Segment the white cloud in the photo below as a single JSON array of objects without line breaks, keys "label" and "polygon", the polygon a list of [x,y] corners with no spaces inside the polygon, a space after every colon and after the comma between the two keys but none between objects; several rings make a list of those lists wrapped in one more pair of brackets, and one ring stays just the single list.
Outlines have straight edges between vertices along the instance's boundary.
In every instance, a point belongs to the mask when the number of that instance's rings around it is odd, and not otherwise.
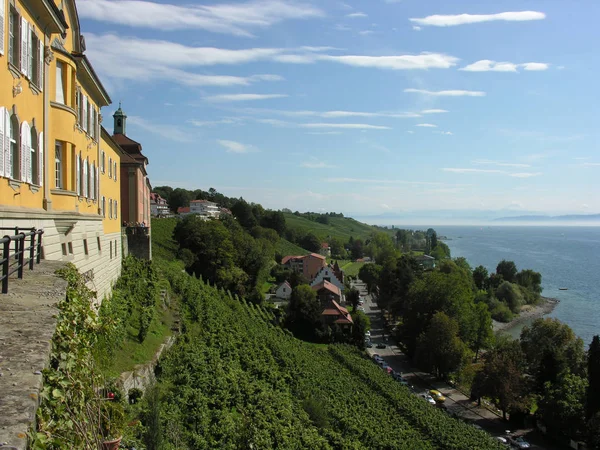
[{"label": "white cloud", "polygon": [[410,130],[407,130],[409,131],[405,131],[410,134],[414,134],[414,131]]},{"label": "white cloud", "polygon": [[443,168],[442,170],[446,172],[459,173],[489,173],[487,174],[493,173],[500,174],[505,173],[505,171],[494,169],[485,169],[465,168]]},{"label": "white cloud", "polygon": [[421,31],[422,28],[419,26],[413,26],[412,29],[416,31]]},{"label": "white cloud", "polygon": [[230,140],[216,140],[220,145],[225,148],[227,153],[236,153],[241,154],[256,151],[253,146],[246,145],[239,142],[234,141]]},{"label": "white cloud", "polygon": [[359,30],[359,35],[366,36],[366,35],[370,35],[374,33],[374,31],[370,30],[361,30],[360,32]]},{"label": "white cloud", "polygon": [[537,63],[533,62],[518,64],[507,62],[498,62],[490,60],[481,60],[459,69],[460,71],[481,72],[486,72],[490,71],[499,72],[512,72],[516,73],[518,67],[522,67],[525,71],[541,71],[549,69],[549,64],[545,63]]},{"label": "white cloud", "polygon": [[442,109],[429,109],[421,111],[421,114],[433,114],[442,113],[446,113],[449,111]]},{"label": "white cloud", "polygon": [[534,177],[542,175],[542,173],[540,172],[530,173],[532,172],[524,172],[520,173],[513,173],[509,174],[510,177],[523,178],[527,178]]},{"label": "white cloud", "polygon": [[483,159],[473,160],[473,164],[480,165],[491,165],[503,167],[526,168],[531,167],[529,164],[515,163],[508,163],[492,160]]},{"label": "white cloud", "polygon": [[285,127],[290,125],[290,123],[282,120],[274,119],[256,119],[257,122],[261,123],[275,126],[280,127]]},{"label": "white cloud", "polygon": [[302,163],[301,167],[305,168],[318,169],[322,169],[335,168],[336,166],[328,164],[327,163],[323,161],[319,161],[314,158],[310,159],[312,160]]},{"label": "white cloud", "polygon": [[253,35],[250,30],[255,29],[264,29],[284,20],[316,18],[326,16],[323,11],[311,5],[294,1],[272,0],[253,0],[242,3],[217,3],[210,5],[187,5],[183,6],[139,0],[123,0],[119,1],[99,0],[79,0],[77,3],[79,15],[83,18],[135,27],[140,27],[164,30],[197,29],[218,33],[249,37]]},{"label": "white cloud", "polygon": [[400,180],[381,179],[377,178],[373,179],[358,178],[346,177],[335,177],[331,178],[325,178],[324,181],[331,183],[342,183],[365,184],[372,184],[393,185],[397,184],[402,185],[413,185],[436,186],[466,186],[464,185],[457,185],[453,184],[449,185],[447,183],[437,182],[418,181]]},{"label": "white cloud", "polygon": [[294,111],[288,110],[284,110],[253,108],[246,108],[240,111],[249,114],[274,114],[289,117],[311,117],[334,118],[361,117],[366,117],[373,118],[377,117],[396,118],[416,118],[421,117],[421,115],[413,112],[385,112],[387,111],[373,112],[347,111],[341,110],[324,111],[302,110]]},{"label": "white cloud", "polygon": [[585,167],[596,167],[600,166],[600,163],[594,162],[585,162],[581,164]]},{"label": "white cloud", "polygon": [[337,24],[334,26],[334,30],[339,31],[350,31],[351,29],[351,28],[345,25],[341,24]]},{"label": "white cloud", "polygon": [[339,131],[325,131],[323,132],[308,132],[305,134],[314,135],[338,135],[342,133]]},{"label": "white cloud", "polygon": [[367,67],[383,69],[402,70],[441,68],[447,69],[456,65],[459,59],[453,56],[437,53],[424,52],[418,55],[378,56],[369,56],[347,55],[342,56],[320,55],[315,56],[320,60],[330,61],[357,67]]},{"label": "white cloud", "polygon": [[453,135],[453,133],[449,131],[440,131],[436,132],[436,133],[444,135]]},{"label": "white cloud", "polygon": [[137,116],[129,116],[128,118],[129,124],[139,127],[146,131],[160,136],[166,139],[181,142],[193,142],[194,140],[193,136],[191,136],[189,132],[179,127],[166,124],[157,124]]},{"label": "white cloud", "polygon": [[351,18],[364,18],[368,17],[368,15],[362,12],[357,12],[355,13],[351,13],[346,15],[346,17]]},{"label": "white cloud", "polygon": [[222,94],[224,95],[219,95],[207,96],[203,98],[206,100],[212,102],[232,102],[245,101],[264,100],[268,99],[283,98],[288,96],[284,94]]},{"label": "white cloud", "polygon": [[418,127],[433,128],[437,128],[437,125],[426,123],[422,123],[414,125]]},{"label": "white cloud", "polygon": [[197,127],[203,127],[219,125],[224,124],[234,124],[239,122],[241,120],[238,120],[230,118],[225,118],[227,119],[222,119],[218,120],[210,121],[188,120],[188,124],[189,123]]},{"label": "white cloud", "polygon": [[442,27],[485,22],[498,21],[525,21],[540,20],[546,18],[545,13],[533,11],[522,11],[518,12],[506,12],[494,14],[487,14],[479,15],[469,14],[447,15],[433,15],[422,18],[414,18],[408,19],[412,22],[422,26],[435,26]]},{"label": "white cloud", "polygon": [[298,125],[303,128],[329,128],[352,129],[359,129],[366,130],[371,129],[378,130],[391,129],[390,127],[384,126],[380,126],[367,124],[345,123],[307,123]]},{"label": "white cloud", "polygon": [[528,63],[521,64],[521,66],[527,71],[543,71],[548,69],[549,68],[549,64],[545,63],[541,63],[532,62]]},{"label": "white cloud", "polygon": [[390,210],[391,208],[390,206],[384,203],[380,204],[380,207],[387,210]]},{"label": "white cloud", "polygon": [[436,96],[464,96],[481,97],[486,95],[486,93],[480,91],[458,90],[450,90],[434,91],[419,89],[407,88],[409,89],[404,89],[404,92],[409,93],[417,93],[425,95]]}]

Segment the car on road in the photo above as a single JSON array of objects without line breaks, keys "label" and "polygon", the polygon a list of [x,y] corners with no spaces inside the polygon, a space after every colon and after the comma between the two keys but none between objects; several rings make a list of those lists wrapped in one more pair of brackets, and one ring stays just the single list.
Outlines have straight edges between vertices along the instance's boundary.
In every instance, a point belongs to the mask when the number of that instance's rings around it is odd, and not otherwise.
[{"label": "car on road", "polygon": [[444,403],[446,400],[446,398],[440,391],[433,389],[429,391],[429,394],[437,401],[435,402]]},{"label": "car on road", "polygon": [[365,343],[365,344],[367,348],[372,348],[373,346],[373,345],[370,340]]},{"label": "car on road", "polygon": [[432,405],[436,405],[436,401],[428,394],[427,393],[423,393],[422,395],[421,393],[421,397],[426,400],[426,401]]},{"label": "car on road", "polygon": [[507,448],[511,448],[509,443],[506,437],[498,436],[497,435],[496,440],[499,441],[502,445]]},{"label": "car on road", "polygon": [[514,437],[507,436],[507,439],[510,444],[515,447],[521,450],[522,449],[528,449],[532,446],[522,437],[518,437],[514,438]]},{"label": "car on road", "polygon": [[371,335],[370,331],[366,331],[365,333],[365,337],[369,337],[370,339]]},{"label": "car on road", "polygon": [[387,347],[386,344],[382,343],[378,343],[376,346],[376,348],[381,349],[385,349]]}]

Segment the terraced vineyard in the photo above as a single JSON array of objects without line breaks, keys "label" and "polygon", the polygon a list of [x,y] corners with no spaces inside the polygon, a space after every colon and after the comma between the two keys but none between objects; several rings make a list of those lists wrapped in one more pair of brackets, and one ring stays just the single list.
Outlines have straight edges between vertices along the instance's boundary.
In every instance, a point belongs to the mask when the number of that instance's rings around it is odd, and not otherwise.
[{"label": "terraced vineyard", "polygon": [[384,373],[363,354],[349,347],[333,345],[323,349],[299,341],[276,325],[272,313],[209,286],[181,272],[180,267],[165,268],[165,274],[182,299],[182,309],[185,313],[184,333],[161,364],[159,380],[163,395],[160,411],[165,438],[173,448],[213,449],[489,449],[501,448],[490,436],[437,410],[415,396]]}]

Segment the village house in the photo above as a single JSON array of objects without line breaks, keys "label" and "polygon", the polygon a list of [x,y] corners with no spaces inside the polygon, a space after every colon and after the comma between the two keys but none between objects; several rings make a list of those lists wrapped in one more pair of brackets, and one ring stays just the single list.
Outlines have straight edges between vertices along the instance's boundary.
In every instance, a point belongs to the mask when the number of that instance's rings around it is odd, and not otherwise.
[{"label": "village house", "polygon": [[324,280],[319,283],[313,286],[311,286],[312,290],[316,292],[317,297],[321,304],[323,308],[328,304],[330,300],[334,300],[339,303],[342,301],[342,293],[341,289],[331,283]]},{"label": "village house", "polygon": [[321,247],[319,252],[322,256],[329,257],[331,256],[331,250],[329,244],[325,242],[323,242],[322,244],[321,242]]},{"label": "village house", "polygon": [[341,306],[334,300],[330,300],[321,314],[321,319],[324,324],[330,326],[338,326],[344,331],[350,331],[353,324],[353,320],[347,309]]},{"label": "village house", "polygon": [[203,219],[215,218],[219,218],[221,211],[217,204],[213,202],[206,200],[191,200],[190,203],[190,214],[195,214],[200,215]]},{"label": "village house", "polygon": [[435,258],[428,255],[419,255],[414,258],[417,262],[419,264],[425,269],[432,270],[435,266]]},{"label": "village house", "polygon": [[166,199],[162,198],[158,193],[150,193],[150,207],[151,217],[156,217],[161,218],[170,217],[171,213]]},{"label": "village house", "polygon": [[311,287],[317,285],[323,281],[327,281],[333,284],[341,290],[345,289],[344,288],[344,274],[337,263],[332,264],[322,267],[315,277],[310,283]]},{"label": "village house", "polygon": [[276,289],[275,294],[276,297],[280,299],[287,300],[291,297],[292,289],[291,285],[287,282],[289,281],[285,281],[279,285]]},{"label": "village house", "polygon": [[326,266],[326,257],[316,253],[312,253],[308,255],[298,256],[287,256],[283,258],[281,264],[296,272],[301,273],[309,282],[314,279],[322,268]]}]

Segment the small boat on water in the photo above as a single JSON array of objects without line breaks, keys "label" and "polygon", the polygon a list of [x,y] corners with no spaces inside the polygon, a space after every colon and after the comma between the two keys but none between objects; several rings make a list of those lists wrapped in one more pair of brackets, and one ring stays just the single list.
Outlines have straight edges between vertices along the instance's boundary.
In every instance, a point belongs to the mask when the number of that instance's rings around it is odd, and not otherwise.
[{"label": "small boat on water", "polygon": [[561,287],[562,288],[558,288],[560,289],[558,290],[565,291],[569,289],[565,287]]}]

